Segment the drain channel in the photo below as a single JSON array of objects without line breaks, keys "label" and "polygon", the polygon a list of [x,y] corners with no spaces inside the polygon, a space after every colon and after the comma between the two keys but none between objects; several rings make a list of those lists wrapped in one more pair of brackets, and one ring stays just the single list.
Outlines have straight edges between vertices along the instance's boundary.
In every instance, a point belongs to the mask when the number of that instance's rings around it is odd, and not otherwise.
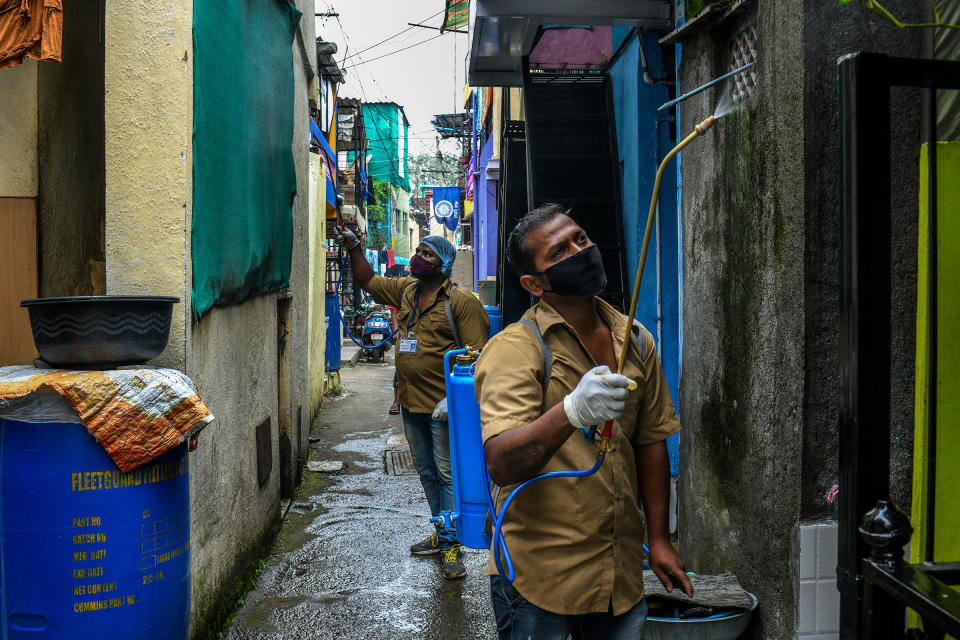
[{"label": "drain channel", "polygon": [[417,473],[413,463],[412,456],[409,449],[391,449],[384,452],[384,458],[385,472],[389,475],[397,476],[408,475],[416,475]]}]

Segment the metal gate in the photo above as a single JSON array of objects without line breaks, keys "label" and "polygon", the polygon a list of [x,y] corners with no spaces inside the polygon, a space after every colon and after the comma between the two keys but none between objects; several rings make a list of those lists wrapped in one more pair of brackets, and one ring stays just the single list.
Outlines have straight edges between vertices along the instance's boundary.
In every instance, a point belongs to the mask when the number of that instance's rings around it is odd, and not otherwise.
[{"label": "metal gate", "polygon": [[[890,91],[892,87],[916,87],[928,91],[926,137],[928,141],[930,237],[936,240],[936,115],[937,89],[960,89],[960,62],[897,58],[876,54],[858,53],[845,56],[839,61],[842,173],[842,263],[840,355],[841,364],[840,467],[841,494],[838,584],[841,596],[841,636],[844,640],[894,638],[942,638],[945,632],[960,638],[960,591],[948,585],[960,583],[960,563],[933,563],[934,500],[928,500],[928,538],[926,563],[908,564],[903,561],[903,549],[911,536],[910,520],[889,501],[891,345],[891,232]],[[936,242],[930,242],[930,314],[936,323]],[[926,631],[904,632],[906,607],[918,612]],[[936,443],[936,411],[931,409],[928,430],[932,452]],[[930,336],[932,354],[936,353],[936,326]],[[936,456],[930,455],[928,465],[936,465]],[[927,474],[933,483],[935,468]]]}]

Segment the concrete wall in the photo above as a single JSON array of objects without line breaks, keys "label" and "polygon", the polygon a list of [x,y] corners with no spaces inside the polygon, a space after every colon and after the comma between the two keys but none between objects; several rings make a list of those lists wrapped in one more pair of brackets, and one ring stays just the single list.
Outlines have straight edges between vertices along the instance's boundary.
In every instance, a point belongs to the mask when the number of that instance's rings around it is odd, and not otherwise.
[{"label": "concrete wall", "polygon": [[[763,608],[752,624],[754,638],[789,638],[794,631],[794,592],[791,577],[792,537],[799,513],[803,385],[802,303],[797,293],[803,290],[802,164],[790,161],[802,147],[802,103],[801,6],[757,2],[758,82],[766,91],[753,107],[729,115],[703,138],[689,146],[683,156],[683,347],[679,407],[684,430],[681,434],[679,520],[680,546],[690,568],[699,573],[735,572],[746,589],[758,595]],[[721,74],[731,64],[729,43],[743,23],[725,23],[685,44],[679,86],[685,91]],[[710,90],[684,103],[681,114],[683,135],[712,112],[718,94]]]},{"label": "concrete wall", "polygon": [[[731,43],[743,27],[756,23],[759,96],[751,107],[732,113],[682,153],[683,347],[679,405],[682,424],[679,521],[680,545],[691,569],[703,573],[733,570],[745,588],[759,596],[761,608],[745,638],[791,638],[797,634],[799,523],[811,519],[825,519],[834,512],[824,495],[837,478],[839,239],[839,166],[835,60],[839,53],[872,45],[900,47],[904,35],[871,20],[857,7],[829,4],[756,3],[684,42],[678,90],[686,91],[732,68]],[[684,102],[680,115],[683,136],[712,111],[719,94],[714,89]],[[900,128],[894,138],[916,141],[916,120],[910,104],[898,103],[893,118]],[[912,402],[905,367],[895,374],[902,389],[894,399],[908,426]],[[915,232],[904,210],[894,218],[902,245],[909,245]],[[894,277],[909,281],[910,248],[901,245]],[[895,197],[900,204],[912,190],[915,203],[915,178],[907,171]],[[898,306],[895,332],[911,325],[912,314]],[[914,350],[900,337],[906,362]]]},{"label": "concrete wall", "polygon": [[[806,65],[803,80],[806,95],[812,97],[805,101],[803,126],[806,133],[804,142],[805,188],[809,201],[804,215],[807,239],[805,304],[807,355],[803,492],[802,518],[836,517],[836,507],[828,504],[823,496],[837,479],[837,417],[839,409],[839,359],[838,355],[840,246],[840,169],[836,61],[844,53],[861,50],[910,57],[921,57],[922,30],[901,30],[856,6],[839,6],[826,2],[804,13]],[[894,284],[892,326],[894,341],[891,364],[893,395],[891,399],[891,480],[895,504],[910,513],[913,434],[913,390],[918,180],[918,162],[921,106],[917,90],[891,90],[892,157],[896,163],[891,171],[893,268],[890,279]],[[920,22],[923,3],[901,1],[883,5],[905,20]]]},{"label": "concrete wall", "polygon": [[105,224],[106,289],[108,294],[143,294],[179,296],[181,303],[175,307],[168,346],[154,364],[189,371],[190,264],[189,241],[192,174],[192,0],[164,0],[160,3],[136,0],[126,3],[107,3],[105,21],[105,146],[106,170]]},{"label": "concrete wall", "polygon": [[469,247],[463,247],[456,250],[456,256],[451,277],[452,281],[459,286],[471,291],[474,290],[474,260],[473,249]]},{"label": "concrete wall", "polygon": [[397,187],[390,185],[391,199],[394,203],[391,213],[391,231],[395,255],[409,258],[412,250],[416,248],[415,244],[411,247],[410,226],[410,214],[409,193]]},{"label": "concrete wall", "polygon": [[62,63],[43,63],[39,65],[39,180],[40,296],[98,295],[106,293],[105,252],[105,203],[104,44],[102,40],[100,2],[65,3],[63,10],[65,28],[63,36]]},{"label": "concrete wall", "polygon": [[326,250],[323,245],[326,235],[326,187],[325,168],[322,160],[316,153],[309,156],[311,189],[314,195],[309,204],[309,221],[310,251],[308,284],[309,290],[309,305],[307,323],[309,330],[308,342],[309,364],[309,396],[308,405],[304,410],[310,424],[319,413],[324,391],[325,355],[327,318],[325,312],[326,270]]},{"label": "concrete wall", "polygon": [[38,180],[37,140],[38,136],[38,62],[27,58],[22,64],[0,71],[0,96],[4,96],[0,104],[0,142],[4,151],[0,155],[0,197],[11,197],[32,198],[37,196]]},{"label": "concrete wall", "polygon": [[[216,419],[201,436],[198,450],[191,457],[191,561],[192,577],[191,634],[197,634],[229,610],[238,578],[247,571],[273,535],[280,512],[281,487],[294,483],[309,433],[308,416],[309,217],[308,104],[314,34],[309,18],[294,41],[295,130],[291,132],[299,191],[293,202],[294,238],[290,292],[262,295],[235,306],[213,309],[194,325],[190,317],[193,93],[192,0],[167,0],[162,3],[108,3],[106,12],[105,79],[105,229],[106,287],[108,294],[148,293],[180,296],[167,349],[153,364],[183,369],[196,383]],[[269,419],[269,446],[257,456],[256,427]],[[304,15],[313,15],[313,1],[297,2]],[[258,466],[270,471],[262,484],[258,480]]]},{"label": "concrete wall", "polygon": [[[291,300],[289,334],[284,342],[287,351],[284,355],[289,369],[289,399],[279,407],[281,458],[281,495],[285,498],[290,497],[300,478],[300,469],[308,447],[310,410],[309,405],[309,358],[310,264],[310,244],[315,240],[310,234],[310,155],[309,151],[310,129],[310,108],[311,90],[316,91],[312,81],[316,74],[315,20],[310,18],[314,13],[314,0],[298,0],[295,4],[303,14],[293,45],[294,85],[294,128],[292,141],[297,181],[297,192],[292,204],[294,227],[293,250],[290,280]],[[313,370],[313,380],[323,373]]]},{"label": "concrete wall", "polygon": [[[191,455],[191,561],[192,575],[191,632],[196,633],[232,606],[231,593],[238,576],[250,566],[272,534],[279,516],[280,494],[278,419],[278,303],[276,294],[265,294],[235,306],[214,308],[191,330],[192,358],[188,373],[199,386],[204,401],[217,419],[201,434],[198,450]],[[270,449],[271,473],[263,486],[259,486],[255,428],[267,418],[270,422]]]}]

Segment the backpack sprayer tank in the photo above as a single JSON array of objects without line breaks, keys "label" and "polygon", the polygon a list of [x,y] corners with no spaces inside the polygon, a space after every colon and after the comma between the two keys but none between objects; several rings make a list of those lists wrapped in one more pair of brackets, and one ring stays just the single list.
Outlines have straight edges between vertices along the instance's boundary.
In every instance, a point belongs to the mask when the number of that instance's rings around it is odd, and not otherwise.
[{"label": "backpack sprayer tank", "polygon": [[439,518],[448,518],[456,521],[458,540],[462,546],[479,549],[486,549],[490,547],[491,536],[483,531],[488,511],[489,487],[485,482],[483,446],[480,422],[480,412],[474,388],[474,367],[478,352],[471,347],[446,352],[444,359],[444,369],[447,394],[451,466],[455,504],[455,513],[442,512]]}]

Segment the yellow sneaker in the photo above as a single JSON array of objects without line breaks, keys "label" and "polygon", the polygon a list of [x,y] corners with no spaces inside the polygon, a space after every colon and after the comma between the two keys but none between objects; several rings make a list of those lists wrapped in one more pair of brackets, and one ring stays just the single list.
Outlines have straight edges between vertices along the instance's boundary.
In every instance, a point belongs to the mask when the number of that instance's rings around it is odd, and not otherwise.
[{"label": "yellow sneaker", "polygon": [[466,576],[466,571],[465,567],[461,561],[461,544],[455,544],[449,549],[443,551],[443,558],[442,571],[445,578],[450,579],[459,579]]},{"label": "yellow sneaker", "polygon": [[437,533],[435,530],[432,535],[421,541],[416,543],[409,548],[412,555],[430,555],[439,553],[442,551]]}]

